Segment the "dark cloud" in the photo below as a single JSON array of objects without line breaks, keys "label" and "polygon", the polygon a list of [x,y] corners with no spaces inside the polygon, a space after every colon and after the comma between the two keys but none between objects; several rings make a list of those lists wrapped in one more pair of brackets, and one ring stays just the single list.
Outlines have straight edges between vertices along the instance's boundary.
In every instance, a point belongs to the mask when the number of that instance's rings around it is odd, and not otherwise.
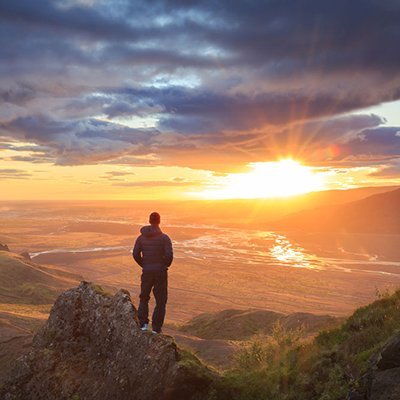
[{"label": "dark cloud", "polygon": [[105,38],[120,38],[134,39],[140,36],[150,33],[145,31],[140,31],[131,26],[128,21],[113,17],[109,15],[105,15],[93,7],[88,8],[78,4],[72,7],[62,7],[62,2],[58,2],[49,0],[37,0],[34,2],[27,0],[18,0],[14,1],[4,1],[0,3],[0,11],[1,19],[6,23],[11,24],[29,29],[34,32],[44,30],[66,33],[74,35],[86,35],[94,39]]},{"label": "dark cloud", "polygon": [[48,150],[58,164],[63,165],[90,163],[109,160],[121,155],[133,153],[138,154],[147,153],[146,145],[157,136],[157,132],[129,128],[116,124],[92,119],[80,120],[57,121],[43,115],[19,118],[12,121],[0,124],[0,136],[18,138],[23,141],[31,141],[39,144]]},{"label": "dark cloud", "polygon": [[384,126],[370,129],[365,129],[358,133],[357,137],[356,137],[345,144],[348,146],[348,155],[356,156],[359,155],[367,156],[374,159],[381,157],[387,158],[388,157],[400,157],[400,131],[399,127],[389,127]]},{"label": "dark cloud", "polygon": [[[195,2],[165,1],[122,1],[112,5],[100,2],[91,7],[86,7],[78,3],[66,8],[62,2],[43,0],[32,2],[25,0],[16,0],[0,3],[0,14],[4,23],[30,30],[34,32],[51,31],[56,35],[67,35],[81,39],[111,43],[116,46],[107,50],[122,54],[117,48],[126,42],[130,45],[141,43],[137,50],[150,50],[148,61],[157,64],[160,60],[157,51],[164,50],[166,58],[174,57],[174,52],[166,52],[162,44],[176,45],[181,50],[180,54],[193,54],[197,50],[209,50],[210,58],[214,55],[223,60],[232,59],[238,65],[266,66],[282,74],[313,68],[329,72],[336,69],[346,69],[365,68],[396,71],[400,59],[400,55],[391,48],[400,34],[399,26],[400,8],[397,1],[355,0],[351,2],[340,0],[335,2],[312,0],[301,0],[292,5],[279,0],[261,1],[244,1],[233,4],[230,0]],[[192,62],[196,57],[184,57],[190,65],[200,65]],[[178,57],[174,62],[178,65],[185,65],[184,59]]]},{"label": "dark cloud", "polygon": [[183,87],[172,86],[167,88],[158,88],[152,87],[140,89],[129,89],[111,90],[100,92],[101,96],[89,97],[82,101],[70,103],[68,108],[86,108],[91,109],[95,107],[110,118],[129,116],[137,116],[156,115],[159,119],[159,129],[163,131],[176,132],[185,134],[202,133],[214,133],[218,134],[224,131],[239,131],[260,128],[269,125],[284,125],[289,122],[305,120],[338,114],[351,110],[366,107],[376,103],[377,99],[369,90],[349,95],[339,92],[332,93],[316,92],[306,94],[300,91],[282,93],[276,92],[268,92],[254,95],[244,94],[223,94],[211,90],[191,89]]},{"label": "dark cloud", "polygon": [[18,104],[24,104],[30,100],[32,100],[36,95],[36,91],[30,85],[22,83],[17,82],[16,85],[4,90],[0,89],[0,102],[4,102]]},{"label": "dark cloud", "polygon": [[351,2],[341,0],[333,2],[314,0],[301,0],[291,4],[280,0],[233,2],[224,0],[216,2],[211,1],[199,2],[162,1],[170,9],[178,8],[197,13],[203,17],[196,19],[203,29],[196,31],[196,35],[229,51],[258,66],[268,64],[269,60],[273,62],[270,68],[283,75],[306,69],[317,69],[322,73],[334,70],[347,70],[360,68],[378,69],[380,73],[383,67],[394,73],[400,61],[399,53],[394,54],[392,46],[393,40],[400,38],[400,29],[398,22],[400,15],[400,7],[398,1],[355,0]]},{"label": "dark cloud", "polygon": [[15,156],[7,157],[6,160],[11,161],[27,162],[36,164],[47,163],[51,163],[55,160],[51,157],[46,156],[46,154],[42,154],[44,155],[28,156]]}]

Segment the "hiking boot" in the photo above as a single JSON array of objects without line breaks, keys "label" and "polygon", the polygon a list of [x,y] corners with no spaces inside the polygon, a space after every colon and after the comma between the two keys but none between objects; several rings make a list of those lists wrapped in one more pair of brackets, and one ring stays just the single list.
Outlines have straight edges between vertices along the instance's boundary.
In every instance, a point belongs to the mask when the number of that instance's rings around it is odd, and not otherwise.
[{"label": "hiking boot", "polygon": [[142,331],[148,331],[149,329],[149,325],[147,324],[142,324],[140,328]]}]

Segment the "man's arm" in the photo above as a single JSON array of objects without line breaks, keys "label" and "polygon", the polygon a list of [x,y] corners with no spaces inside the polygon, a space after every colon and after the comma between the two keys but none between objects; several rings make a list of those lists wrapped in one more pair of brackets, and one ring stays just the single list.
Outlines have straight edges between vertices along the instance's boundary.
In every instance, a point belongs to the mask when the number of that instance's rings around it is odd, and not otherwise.
[{"label": "man's arm", "polygon": [[165,234],[164,241],[164,257],[167,269],[172,264],[173,258],[173,251],[171,239],[166,235]]},{"label": "man's arm", "polygon": [[136,240],[132,253],[132,255],[137,264],[142,267],[142,260],[143,262],[141,251],[142,253],[141,236],[139,236]]}]

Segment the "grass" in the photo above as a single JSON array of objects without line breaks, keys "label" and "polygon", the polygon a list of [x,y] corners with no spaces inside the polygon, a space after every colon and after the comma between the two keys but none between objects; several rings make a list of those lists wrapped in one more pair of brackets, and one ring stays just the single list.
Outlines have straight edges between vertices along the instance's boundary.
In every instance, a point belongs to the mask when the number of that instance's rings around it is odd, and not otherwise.
[{"label": "grass", "polygon": [[287,331],[280,324],[276,324],[270,336],[258,335],[247,341],[236,356],[234,368],[224,374],[222,382],[213,395],[215,399],[229,400],[343,400],[351,387],[358,387],[360,377],[366,370],[370,357],[379,350],[392,335],[400,331],[400,289],[391,295],[382,294],[377,301],[367,306],[360,308],[338,328],[324,331],[314,338],[307,341],[303,340],[301,330]]},{"label": "grass", "polygon": [[91,287],[94,291],[97,294],[108,297],[112,297],[113,296],[112,293],[106,290],[101,286],[97,284],[91,283]]},{"label": "grass", "polygon": [[64,290],[75,285],[78,281],[78,276],[74,279],[70,276],[66,277],[60,275],[59,271],[54,269],[43,267],[24,259],[20,256],[13,253],[0,251],[0,303],[19,304],[52,304],[57,296]]}]

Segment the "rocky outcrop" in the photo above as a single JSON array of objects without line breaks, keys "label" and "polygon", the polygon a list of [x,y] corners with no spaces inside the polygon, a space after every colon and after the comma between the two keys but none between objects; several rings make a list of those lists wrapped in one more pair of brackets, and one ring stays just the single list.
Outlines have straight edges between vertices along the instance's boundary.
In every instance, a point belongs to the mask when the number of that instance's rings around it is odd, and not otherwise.
[{"label": "rocky outcrop", "polygon": [[373,368],[370,374],[368,389],[368,400],[396,400],[400,399],[400,334],[396,334],[391,340],[390,339],[381,351],[376,364],[376,368]]},{"label": "rocky outcrop", "polygon": [[52,399],[65,400],[76,399],[85,400],[98,399],[129,400],[180,399],[190,400],[206,398],[216,376],[201,364],[195,357],[179,350],[171,337],[143,332],[139,329],[136,310],[131,301],[129,292],[121,290],[113,296],[106,293],[98,286],[83,281],[79,287],[66,291],[56,300],[47,322],[34,338],[32,350],[17,361],[10,378],[0,391],[0,398],[10,400],[28,399],[33,400]]},{"label": "rocky outcrop", "polygon": [[6,245],[8,244],[1,244],[0,242],[0,251],[8,251],[8,252],[10,251],[8,246]]},{"label": "rocky outcrop", "polygon": [[400,332],[390,339],[382,349],[371,358],[370,366],[368,370],[360,380],[357,385],[361,388],[349,393],[348,400],[400,400]]}]

